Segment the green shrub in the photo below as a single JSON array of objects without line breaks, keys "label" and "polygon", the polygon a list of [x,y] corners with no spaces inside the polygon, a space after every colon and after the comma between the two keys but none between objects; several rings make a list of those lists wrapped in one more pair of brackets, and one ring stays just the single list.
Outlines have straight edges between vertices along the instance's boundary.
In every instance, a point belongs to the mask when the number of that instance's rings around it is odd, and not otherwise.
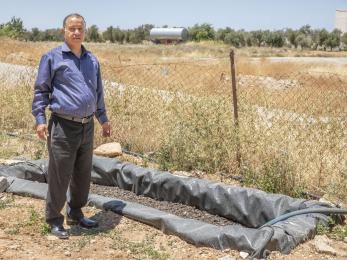
[{"label": "green shrub", "polygon": [[260,168],[254,169],[249,166],[243,166],[242,171],[241,171],[245,179],[245,184],[258,188],[267,192],[274,193],[280,193],[296,197],[300,197],[304,188],[297,175],[295,175],[295,171],[294,167],[290,162],[288,156],[281,154],[275,154],[267,158],[260,164]]}]

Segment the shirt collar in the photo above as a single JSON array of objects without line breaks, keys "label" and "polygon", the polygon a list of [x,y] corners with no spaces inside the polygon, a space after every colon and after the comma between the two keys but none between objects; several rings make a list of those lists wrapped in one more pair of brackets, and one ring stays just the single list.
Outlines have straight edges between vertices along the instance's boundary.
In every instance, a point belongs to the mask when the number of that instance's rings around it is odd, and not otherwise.
[{"label": "shirt collar", "polygon": [[[62,52],[72,52],[70,48],[65,41],[62,46]],[[82,43],[81,50],[81,57],[85,55],[87,53],[87,49],[85,48],[83,44]]]}]

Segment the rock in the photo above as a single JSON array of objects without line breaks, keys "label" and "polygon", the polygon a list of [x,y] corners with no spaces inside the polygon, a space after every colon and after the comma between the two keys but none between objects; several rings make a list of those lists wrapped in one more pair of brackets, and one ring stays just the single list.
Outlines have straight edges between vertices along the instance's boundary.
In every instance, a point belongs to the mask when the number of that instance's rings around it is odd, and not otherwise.
[{"label": "rock", "polygon": [[250,255],[246,252],[241,251],[240,253],[240,257],[244,259],[245,259]]},{"label": "rock", "polygon": [[67,251],[65,251],[64,254],[65,256],[70,257],[71,256],[71,252]]},{"label": "rock", "polygon": [[317,252],[320,253],[330,254],[331,255],[336,256],[337,254],[336,250],[332,247],[330,246],[331,242],[331,241],[328,237],[324,235],[325,236],[316,236],[314,240],[314,245]]},{"label": "rock", "polygon": [[53,235],[48,235],[47,238],[47,240],[52,241],[56,240],[59,238]]},{"label": "rock", "polygon": [[191,174],[189,172],[183,171],[173,171],[172,174],[176,176],[183,177],[191,177]]},{"label": "rock", "polygon": [[316,249],[317,252],[330,255],[342,257],[347,257],[347,246],[342,242],[329,239],[328,237],[324,235],[325,236],[316,236],[314,240],[314,245]]},{"label": "rock", "polygon": [[13,250],[17,250],[19,247],[19,246],[15,244],[8,247],[8,248]]},{"label": "rock", "polygon": [[0,193],[5,191],[9,186],[9,184],[6,178],[4,177],[0,177]]},{"label": "rock", "polygon": [[94,150],[94,154],[97,155],[109,157],[114,157],[122,155],[122,151],[121,146],[120,144],[116,142],[111,142],[113,143],[108,143],[101,145]]},{"label": "rock", "polygon": [[237,259],[233,256],[230,256],[226,255],[228,256],[219,257],[218,260],[235,260]]}]

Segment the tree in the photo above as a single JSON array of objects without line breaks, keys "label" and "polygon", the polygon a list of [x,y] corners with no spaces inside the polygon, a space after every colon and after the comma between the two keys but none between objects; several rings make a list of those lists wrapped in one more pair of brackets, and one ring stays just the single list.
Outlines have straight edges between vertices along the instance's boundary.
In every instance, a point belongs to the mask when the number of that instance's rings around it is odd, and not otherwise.
[{"label": "tree", "polygon": [[241,31],[230,30],[230,32],[226,33],[225,37],[224,42],[238,48],[246,45],[246,39],[244,33],[244,31],[240,30]]},{"label": "tree", "polygon": [[312,47],[313,49],[317,49],[319,45],[319,37],[320,29],[316,29],[312,31],[312,36],[311,34],[312,40]]},{"label": "tree", "polygon": [[23,37],[25,30],[23,26],[23,22],[20,18],[12,17],[10,21],[5,24],[2,25],[0,29],[1,30],[1,34],[13,38],[20,39]]},{"label": "tree", "polygon": [[124,31],[120,30],[120,28],[118,27],[116,28],[114,28],[113,31],[113,37],[116,42],[123,44],[125,39],[126,33]]},{"label": "tree", "polygon": [[145,36],[145,40],[150,40],[150,30],[155,27],[153,24],[146,24],[142,25],[142,27],[144,31]]},{"label": "tree", "polygon": [[271,44],[273,44],[270,46],[274,47],[278,47],[277,48],[283,47],[285,43],[285,39],[284,35],[282,31],[276,31],[272,33],[272,40]]},{"label": "tree", "polygon": [[266,30],[268,31],[264,31],[264,40],[267,46],[274,47],[283,47],[284,43],[285,43],[285,39],[284,35],[282,31],[273,31]]},{"label": "tree", "polygon": [[267,46],[271,46],[272,39],[271,36],[271,31],[267,30],[263,31],[263,33],[264,41],[266,45]]},{"label": "tree", "polygon": [[346,47],[347,45],[347,33],[344,33],[341,37],[341,41]]},{"label": "tree", "polygon": [[322,29],[319,33],[319,37],[318,37],[319,39],[318,44],[321,46],[325,46],[328,38],[329,37],[329,33],[326,29]]},{"label": "tree", "polygon": [[312,44],[312,39],[310,35],[306,35],[303,33],[299,33],[295,40],[297,46],[299,46],[304,49],[306,48],[310,48]]},{"label": "tree", "polygon": [[102,40],[102,39],[99,33],[98,28],[96,25],[93,25],[87,29],[86,36],[86,41],[99,42],[103,41]]},{"label": "tree", "polygon": [[328,48],[332,49],[336,47],[340,46],[341,40],[341,31],[337,29],[334,29],[329,35],[325,43]]},{"label": "tree", "polygon": [[145,28],[143,25],[140,26],[132,30],[128,30],[128,40],[130,43],[137,44],[141,43],[144,39],[145,40],[146,35]]},{"label": "tree", "polygon": [[296,48],[297,48],[297,44],[296,39],[299,33],[297,33],[299,32],[291,29],[287,29],[285,32],[286,37],[290,44]]},{"label": "tree", "polygon": [[109,41],[113,43],[115,41],[113,31],[114,30],[113,26],[111,26],[107,28],[106,31],[104,31],[102,35],[104,40],[107,41]]},{"label": "tree", "polygon": [[258,31],[254,31],[250,32],[250,38],[253,46],[254,45],[258,47],[262,46],[264,42],[264,34],[262,30],[256,30]]},{"label": "tree", "polygon": [[46,30],[42,33],[40,34],[42,35],[41,38],[42,41],[63,41],[64,38],[62,32],[61,34],[61,30],[58,28],[56,29],[48,29]]},{"label": "tree", "polygon": [[215,38],[217,41],[221,41],[224,42],[226,34],[230,32],[231,32],[232,29],[229,27],[224,28],[226,29],[220,29],[216,32],[215,37]]},{"label": "tree", "polygon": [[201,25],[197,24],[192,27],[193,28],[188,28],[188,33],[191,39],[195,41],[212,40],[214,40],[215,36],[215,32],[213,28],[210,24],[205,23]]},{"label": "tree", "polygon": [[304,34],[306,36],[311,35],[312,33],[311,26],[309,25],[305,25],[303,26],[299,29],[299,33]]},{"label": "tree", "polygon": [[32,28],[31,33],[29,40],[34,41],[40,41],[40,30],[37,28]]}]

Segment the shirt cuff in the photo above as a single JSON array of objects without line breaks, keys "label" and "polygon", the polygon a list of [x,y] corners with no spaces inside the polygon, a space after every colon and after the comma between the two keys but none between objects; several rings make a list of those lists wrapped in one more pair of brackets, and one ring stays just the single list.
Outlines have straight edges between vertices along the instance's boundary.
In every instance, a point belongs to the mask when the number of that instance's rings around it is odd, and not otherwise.
[{"label": "shirt cuff", "polygon": [[106,114],[102,115],[98,118],[97,118],[99,122],[101,125],[109,121]]},{"label": "shirt cuff", "polygon": [[37,125],[42,124],[46,124],[46,118],[43,116],[40,116],[36,117],[36,123]]}]

